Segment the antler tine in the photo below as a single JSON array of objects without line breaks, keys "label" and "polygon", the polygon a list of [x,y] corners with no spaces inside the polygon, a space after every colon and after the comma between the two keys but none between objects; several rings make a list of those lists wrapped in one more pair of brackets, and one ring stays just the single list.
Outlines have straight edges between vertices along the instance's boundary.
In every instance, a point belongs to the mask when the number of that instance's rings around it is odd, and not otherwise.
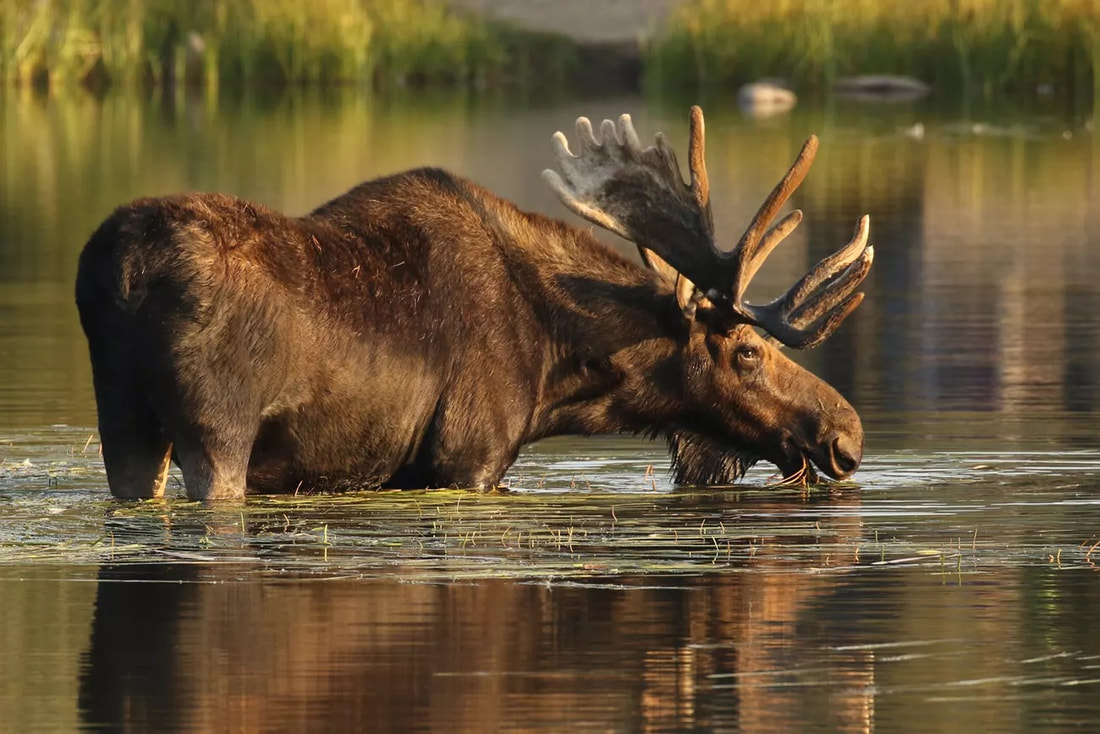
[{"label": "antler tine", "polygon": [[[858,222],[855,232],[849,243],[836,252],[824,258],[816,265],[783,297],[788,313],[792,313],[797,309],[804,309],[810,305],[807,301],[820,285],[849,268],[862,258],[868,259],[867,268],[871,267],[869,260],[873,258],[873,248],[868,246],[869,226],[869,217],[865,215]],[[834,282],[823,293],[836,287]]]},{"label": "antler tine", "polygon": [[862,302],[864,298],[864,292],[852,293],[824,319],[815,329],[805,331],[802,339],[795,344],[789,345],[794,348],[801,349],[812,349],[827,339],[840,325]]},{"label": "antler tine", "polygon": [[803,219],[803,214],[801,210],[795,210],[786,216],[765,234],[758,246],[755,256],[745,263],[739,277],[740,282],[745,284],[745,288],[750,283],[759,268],[766,260],[771,251],[791,233],[796,229]]},{"label": "antler tine", "polygon": [[690,109],[689,164],[691,179],[691,188],[697,204],[700,209],[709,209],[709,182],[705,162],[705,127],[703,114],[701,108],[696,105]]},{"label": "antler tine", "polygon": [[735,303],[740,301],[749,282],[767,255],[798,223],[789,221],[790,217],[781,221],[773,231],[776,235],[763,238],[764,230],[804,179],[816,156],[819,140],[812,134],[804,143],[797,157],[784,176],[772,190],[752,220],[733,251],[736,264],[734,270],[733,296]]},{"label": "antler tine", "polygon": [[622,114],[619,119],[617,130],[619,138],[623,141],[624,150],[635,156],[642,154],[642,146],[629,114]]},{"label": "antler tine", "polygon": [[817,292],[802,304],[789,312],[788,321],[795,327],[801,329],[813,323],[832,310],[855,290],[865,278],[870,269],[874,255],[874,247],[868,247],[857,261],[851,265],[826,288]]},{"label": "antler tine", "polygon": [[[580,148],[580,155],[587,151],[599,148],[600,144],[595,138],[591,122],[586,117],[579,117],[575,123],[575,128]],[[568,143],[563,134],[560,138],[565,141],[567,147]]]},{"label": "antler tine", "polygon": [[601,123],[601,144],[608,152],[613,154],[622,144],[618,137],[615,123],[610,120],[606,119]]},{"label": "antler tine", "polygon": [[[795,348],[811,348],[827,338],[862,301],[863,293],[853,293],[869,272],[874,256],[874,248],[867,245],[869,230],[869,218],[865,216],[859,220],[854,237],[845,247],[822,260],[783,296],[764,306],[743,305],[742,309],[753,322],[767,330],[774,340]],[[817,322],[814,328],[806,328]]]}]

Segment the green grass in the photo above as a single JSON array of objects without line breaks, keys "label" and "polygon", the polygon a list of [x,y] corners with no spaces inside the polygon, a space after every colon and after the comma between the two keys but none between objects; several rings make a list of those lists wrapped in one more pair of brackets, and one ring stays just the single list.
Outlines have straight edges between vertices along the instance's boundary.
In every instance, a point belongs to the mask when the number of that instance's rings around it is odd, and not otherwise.
[{"label": "green grass", "polygon": [[[8,84],[203,84],[321,84],[353,82],[376,87],[419,85],[495,86],[514,81],[531,86],[547,81],[561,82],[578,68],[576,45],[561,37],[522,32],[453,11],[441,0],[31,0],[0,0],[0,75]],[[786,77],[802,89],[824,87],[840,75],[863,73],[909,73],[944,89],[988,96],[1031,92],[1043,84],[1070,95],[1096,94],[1100,86],[1100,4],[1094,0],[914,0],[908,3],[873,0],[778,0],[769,4],[744,0],[687,0],[675,10],[665,33],[644,51],[647,77],[659,86],[682,89],[725,89],[766,76]]]},{"label": "green grass", "polygon": [[[439,0],[91,0],[0,0],[0,72],[7,83],[64,85],[136,83],[164,85],[179,81],[210,86],[225,84],[307,84],[352,82],[377,86],[416,84],[448,84],[478,86],[507,80],[513,69],[526,69],[531,59],[513,31],[453,12]],[[532,35],[530,47],[561,46],[563,42]],[[551,54],[550,74],[562,63],[560,54]]]},{"label": "green grass", "polygon": [[647,70],[653,82],[670,87],[723,88],[770,76],[787,78],[801,88],[825,87],[838,77],[849,74],[890,73],[914,75],[941,88],[990,96],[1006,93],[1032,92],[1041,84],[1068,93],[1095,93],[1100,65],[1100,4],[1092,0],[914,0],[910,2],[882,2],[878,0],[778,0],[770,4],[743,0],[687,0],[673,15],[667,33],[647,50]]}]

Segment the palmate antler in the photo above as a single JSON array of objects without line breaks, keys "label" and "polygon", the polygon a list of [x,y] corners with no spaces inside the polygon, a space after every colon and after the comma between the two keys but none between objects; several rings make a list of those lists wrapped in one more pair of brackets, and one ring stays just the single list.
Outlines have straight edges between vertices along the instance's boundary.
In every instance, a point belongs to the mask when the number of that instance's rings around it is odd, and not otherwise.
[{"label": "palmate antler", "polygon": [[827,338],[860,303],[864,294],[854,292],[868,273],[873,259],[873,248],[868,245],[868,216],[861,217],[852,240],[843,248],[819,262],[783,296],[765,305],[750,305],[743,297],[747,286],[769,254],[803,220],[801,211],[793,211],[768,230],[769,224],[805,176],[817,152],[817,137],[809,137],[792,166],[766,199],[735,247],[727,253],[716,247],[704,155],[704,123],[701,108],[692,107],[689,149],[690,185],[684,183],[675,154],[663,134],[657,133],[655,145],[643,149],[628,114],[621,116],[617,124],[605,119],[598,141],[587,118],[578,118],[576,127],[579,148],[575,156],[561,131],[553,137],[559,172],[548,170],[542,174],[565,205],[577,214],[636,243],[650,267],[673,270],[677,275],[677,294],[684,308],[705,296],[713,306],[728,308],[737,320],[760,327],[778,341],[794,348],[811,348]]}]

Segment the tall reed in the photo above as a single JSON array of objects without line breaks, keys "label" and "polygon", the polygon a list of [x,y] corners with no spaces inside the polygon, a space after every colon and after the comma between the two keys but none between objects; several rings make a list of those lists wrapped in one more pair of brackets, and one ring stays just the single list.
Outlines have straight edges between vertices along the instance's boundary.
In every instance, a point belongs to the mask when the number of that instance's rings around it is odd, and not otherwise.
[{"label": "tall reed", "polygon": [[288,83],[419,81],[464,82],[508,68],[504,35],[481,22],[454,12],[438,0],[0,0],[0,73],[8,83],[47,82],[52,84],[143,81],[159,84],[181,81],[214,85],[227,82],[265,82]]},{"label": "tall reed", "polygon": [[1100,68],[1100,4],[1094,0],[911,0],[907,2],[881,2],[877,0],[775,0],[766,4],[755,0],[686,0],[674,13],[666,33],[647,50],[650,78],[660,84],[711,87],[730,86],[769,76],[783,77],[803,87],[825,86],[841,75],[868,73],[912,74],[943,88],[993,95],[1004,92],[1031,91],[1044,84],[1071,92],[1092,91]]}]

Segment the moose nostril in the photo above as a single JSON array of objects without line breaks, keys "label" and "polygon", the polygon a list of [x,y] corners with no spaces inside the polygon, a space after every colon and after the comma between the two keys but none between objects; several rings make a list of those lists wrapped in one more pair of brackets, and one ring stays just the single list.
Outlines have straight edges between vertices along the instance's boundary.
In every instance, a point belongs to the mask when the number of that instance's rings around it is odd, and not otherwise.
[{"label": "moose nostril", "polygon": [[832,447],[832,455],[835,468],[839,470],[841,474],[847,475],[855,471],[862,459],[862,443],[842,435],[833,440]]}]

